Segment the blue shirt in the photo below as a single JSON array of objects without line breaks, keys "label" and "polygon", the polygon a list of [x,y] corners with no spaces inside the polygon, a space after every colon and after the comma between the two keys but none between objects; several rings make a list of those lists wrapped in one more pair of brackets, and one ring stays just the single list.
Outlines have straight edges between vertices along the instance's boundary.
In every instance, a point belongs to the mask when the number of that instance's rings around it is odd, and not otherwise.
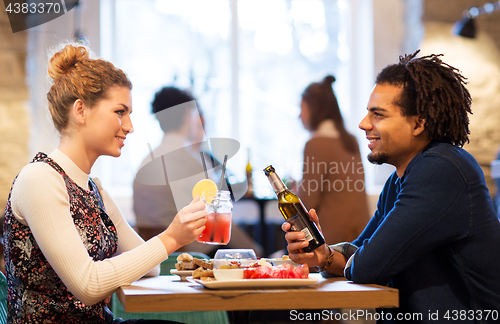
[{"label": "blue shirt", "polygon": [[399,289],[400,299],[399,313],[422,313],[422,322],[439,323],[429,319],[430,314],[438,314],[439,322],[454,322],[452,317],[455,312],[460,320],[460,311],[469,315],[462,323],[493,323],[491,314],[488,321],[484,321],[486,310],[496,310],[498,321],[500,309],[500,226],[481,168],[472,156],[463,149],[444,142],[432,142],[411,160],[401,179],[394,172],[387,181],[379,198],[377,211],[363,232],[353,244],[359,247],[345,272],[347,279],[360,283],[388,284]]}]

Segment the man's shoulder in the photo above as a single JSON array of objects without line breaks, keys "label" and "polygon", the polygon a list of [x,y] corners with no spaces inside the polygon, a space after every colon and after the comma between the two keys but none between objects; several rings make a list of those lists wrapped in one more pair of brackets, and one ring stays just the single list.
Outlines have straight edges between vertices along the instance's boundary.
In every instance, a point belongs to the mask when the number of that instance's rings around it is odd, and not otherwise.
[{"label": "man's shoulder", "polygon": [[438,142],[431,145],[426,149],[421,152],[421,156],[425,162],[429,161],[425,157],[433,157],[438,159],[431,159],[436,162],[441,161],[449,161],[458,166],[461,165],[477,165],[477,161],[475,159],[471,154],[461,147],[445,142]]},{"label": "man's shoulder", "polygon": [[[433,171],[437,171],[443,176],[448,175],[452,175],[456,176],[460,175],[464,178],[475,178],[478,176],[482,176],[483,172],[478,163],[472,155],[462,148],[458,146],[443,142],[439,142],[432,144],[422,151],[412,162],[407,169],[410,172],[417,169],[431,176],[437,176]],[[416,172],[421,176],[420,172]]]},{"label": "man's shoulder", "polygon": [[462,153],[466,152],[464,149],[458,146],[445,141],[435,141],[431,143],[422,151],[422,153],[426,153],[441,152],[446,154],[447,153],[455,153],[459,152]]}]

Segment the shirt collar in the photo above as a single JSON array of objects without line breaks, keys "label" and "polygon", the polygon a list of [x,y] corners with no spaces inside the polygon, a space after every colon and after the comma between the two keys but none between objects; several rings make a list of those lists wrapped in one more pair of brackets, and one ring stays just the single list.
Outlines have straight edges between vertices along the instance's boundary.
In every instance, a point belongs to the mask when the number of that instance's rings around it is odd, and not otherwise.
[{"label": "shirt collar", "polygon": [[328,119],[321,122],[318,127],[312,134],[313,137],[320,137],[339,138],[340,134],[336,128],[334,123],[332,119]]},{"label": "shirt collar", "polygon": [[86,173],[82,170],[66,155],[58,149],[56,149],[48,156],[56,162],[75,183],[82,188],[86,190],[90,190],[88,184],[90,175]]}]

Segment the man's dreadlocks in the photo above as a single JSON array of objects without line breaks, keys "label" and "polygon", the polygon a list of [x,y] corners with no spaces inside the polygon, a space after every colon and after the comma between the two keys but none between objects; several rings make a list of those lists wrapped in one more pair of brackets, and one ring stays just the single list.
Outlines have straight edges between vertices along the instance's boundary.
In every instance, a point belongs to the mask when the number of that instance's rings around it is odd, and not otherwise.
[{"label": "man's dreadlocks", "polygon": [[443,62],[439,58],[442,54],[436,55],[434,54],[418,58],[416,56],[420,50],[410,55],[400,56],[398,64],[389,65],[380,72],[376,79],[376,84],[387,84],[404,87],[399,101],[395,103],[401,107],[403,116],[419,116],[425,120],[425,129],[432,139],[447,140],[456,145],[462,146],[468,142],[469,125],[468,113],[471,114],[471,97],[466,87],[466,78],[460,74],[459,70]]}]

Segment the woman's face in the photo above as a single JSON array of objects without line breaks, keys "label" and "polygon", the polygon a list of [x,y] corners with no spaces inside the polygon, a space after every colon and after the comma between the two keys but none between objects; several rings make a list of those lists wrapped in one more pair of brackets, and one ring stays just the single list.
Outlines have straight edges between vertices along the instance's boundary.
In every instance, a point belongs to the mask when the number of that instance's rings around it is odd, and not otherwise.
[{"label": "woman's face", "polygon": [[82,138],[85,143],[85,148],[89,154],[98,156],[103,155],[107,155],[117,157],[121,155],[121,150],[127,135],[133,132],[133,128],[130,117],[132,110],[131,91],[126,87],[121,87],[117,86],[109,89],[107,97],[100,100],[92,107],[86,108],[85,114],[87,114]]},{"label": "woman's face", "polygon": [[301,104],[301,112],[299,116],[300,120],[301,119],[305,129],[308,130],[310,129],[310,110],[308,105],[306,101],[302,99]]}]

